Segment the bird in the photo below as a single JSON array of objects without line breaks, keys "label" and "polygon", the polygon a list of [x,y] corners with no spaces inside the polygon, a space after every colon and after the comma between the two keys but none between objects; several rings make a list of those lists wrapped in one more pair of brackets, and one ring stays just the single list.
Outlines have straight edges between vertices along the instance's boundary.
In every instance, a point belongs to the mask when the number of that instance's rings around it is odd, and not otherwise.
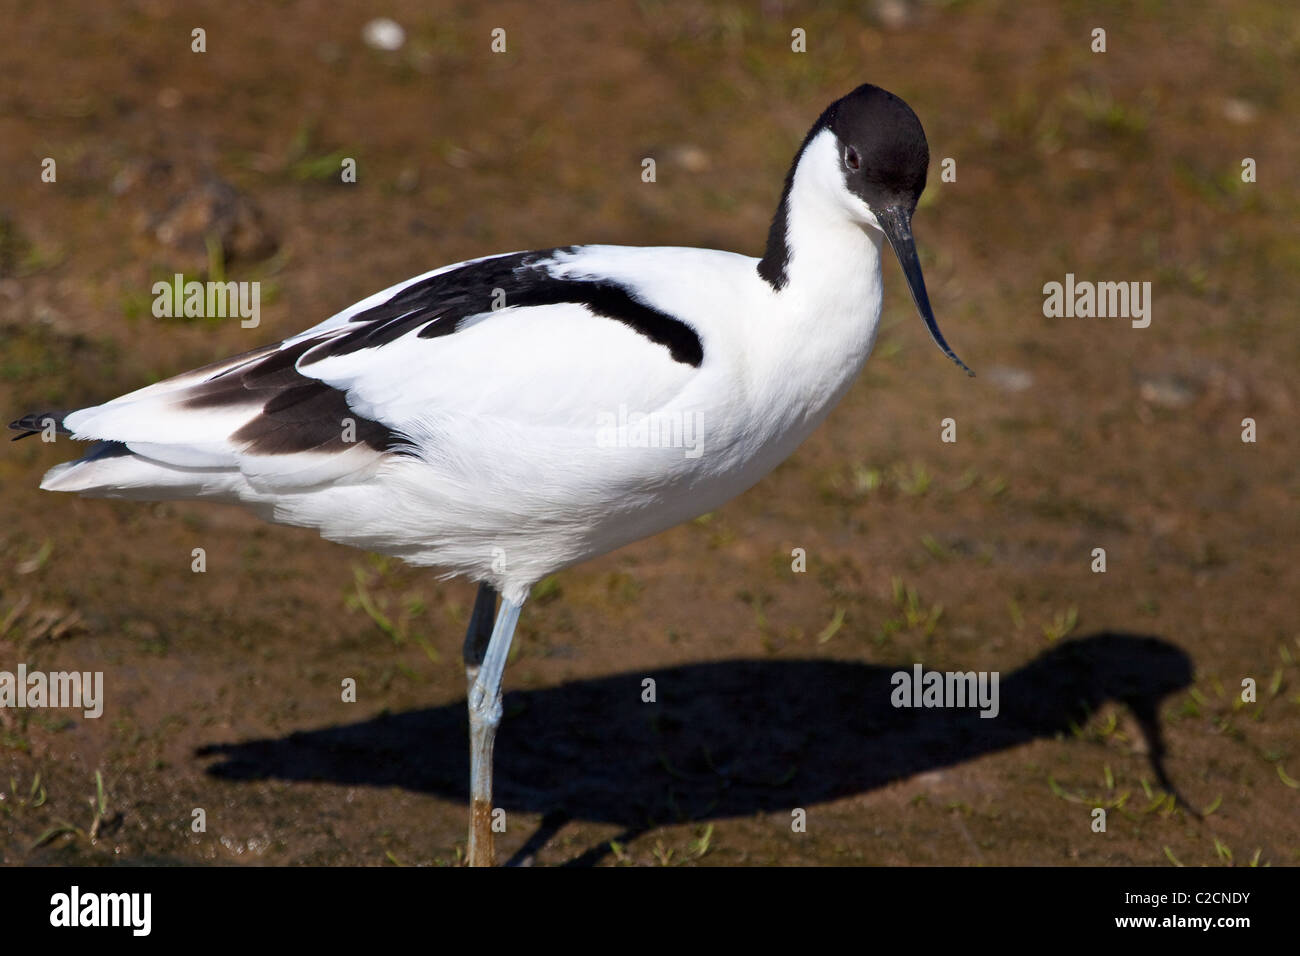
[{"label": "bird", "polygon": [[272,522],[315,529],[322,537],[468,579],[478,586],[464,642],[471,766],[467,863],[493,865],[492,806],[493,748],[501,719],[503,673],[519,615],[532,587],[547,576],[709,512],[755,485],[808,438],[846,392],[871,353],[882,315],[882,248],[887,242],[900,264],[917,311],[941,352],[972,376],[939,332],[912,234],[912,216],[926,184],[930,151],[921,121],[902,98],[866,83],[831,103],[810,127],[789,168],[761,257],[701,248],[574,245],[476,258],[426,272],[370,296],[297,335],[79,410],[29,414],[10,424],[24,437],[47,428],[92,444],[81,458],[57,465],[44,474],[41,489],[131,500],[200,499],[239,503]]}]

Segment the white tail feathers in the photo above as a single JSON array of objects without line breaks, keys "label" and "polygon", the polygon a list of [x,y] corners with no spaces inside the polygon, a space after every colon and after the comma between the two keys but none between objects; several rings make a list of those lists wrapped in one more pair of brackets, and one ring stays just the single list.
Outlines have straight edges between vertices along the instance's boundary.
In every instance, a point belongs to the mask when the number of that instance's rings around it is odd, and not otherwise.
[{"label": "white tail feathers", "polygon": [[58,465],[46,472],[40,488],[51,491],[71,492],[100,497],[116,497],[149,500],[197,497],[238,500],[241,485],[246,484],[238,470],[227,468],[183,468],[169,465],[140,456],[119,443],[100,443],[83,459]]}]

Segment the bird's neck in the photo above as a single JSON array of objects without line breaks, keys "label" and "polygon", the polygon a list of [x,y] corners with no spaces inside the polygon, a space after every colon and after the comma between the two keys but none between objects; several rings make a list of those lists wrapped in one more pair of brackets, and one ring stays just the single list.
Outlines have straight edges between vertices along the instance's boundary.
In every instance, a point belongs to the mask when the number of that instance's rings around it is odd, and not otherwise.
[{"label": "bird's neck", "polygon": [[830,178],[840,175],[835,145],[829,135],[814,137],[804,148],[789,177],[770,230],[766,252],[758,265],[758,273],[777,296],[779,314],[789,323],[810,324],[808,331],[842,350],[866,352],[874,338],[881,307],[881,258],[883,235],[875,228],[865,228],[852,220],[838,203]]},{"label": "bird's neck", "polygon": [[762,337],[762,356],[755,356],[755,366],[765,368],[764,399],[789,426],[774,454],[786,454],[822,420],[847,390],[865,362],[875,341],[881,313],[881,268],[882,234],[855,223],[839,204],[829,178],[839,174],[835,143],[811,139],[790,176],[774,221],[767,250],[757,269],[771,295],[771,308],[763,311],[770,321]]}]

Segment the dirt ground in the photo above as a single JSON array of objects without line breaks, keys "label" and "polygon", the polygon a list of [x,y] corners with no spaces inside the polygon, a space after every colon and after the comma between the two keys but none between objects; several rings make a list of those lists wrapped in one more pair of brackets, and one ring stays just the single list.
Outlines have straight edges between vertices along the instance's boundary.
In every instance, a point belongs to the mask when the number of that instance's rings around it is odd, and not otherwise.
[{"label": "dirt ground", "polygon": [[[522,613],[496,756],[501,857],[540,865],[981,864],[1295,865],[1300,862],[1300,545],[1295,302],[1300,299],[1299,21],[1287,4],[1249,0],[1177,4],[962,2],[485,4],[391,0],[387,5],[88,3],[0,5],[0,166],[0,407],[6,415],[85,405],[301,330],[379,288],[442,264],[491,253],[577,242],[695,245],[759,254],[787,165],[806,129],[829,101],[867,80],[903,95],[925,123],[934,161],[916,228],[932,300],[949,341],[980,377],[967,380],[931,346],[891,260],[882,333],[865,373],[815,436],[761,485],[713,514],[542,582]],[[27,439],[0,453],[0,669],[103,671],[105,711],[0,709],[0,862],[95,863],[452,865],[463,859],[467,813],[465,691],[459,651],[474,589],[217,506],[88,500],[38,491],[41,473],[74,454],[68,442]],[[176,273],[262,282],[262,323],[153,318],[151,284]],[[999,672],[1000,716],[890,707],[890,674],[920,661],[928,669]],[[1043,317],[1044,282],[1151,281],[1153,321]],[[398,51],[368,47],[362,26],[384,13],[406,29]],[[343,159],[356,159],[357,182],[339,182]],[[656,679],[657,703],[641,702],[645,677]],[[206,30],[206,53],[191,52],[193,28]],[[955,158],[956,181],[940,181],[942,159]]]}]

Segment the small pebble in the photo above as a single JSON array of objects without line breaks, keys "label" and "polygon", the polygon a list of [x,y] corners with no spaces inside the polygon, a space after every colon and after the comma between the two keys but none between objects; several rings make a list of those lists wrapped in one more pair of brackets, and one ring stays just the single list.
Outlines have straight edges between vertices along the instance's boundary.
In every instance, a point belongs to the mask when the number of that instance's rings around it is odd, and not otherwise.
[{"label": "small pebble", "polygon": [[396,22],[390,18],[382,17],[371,20],[365,24],[362,33],[364,42],[371,48],[388,51],[394,51],[399,49],[404,45],[406,37],[404,29]]}]

